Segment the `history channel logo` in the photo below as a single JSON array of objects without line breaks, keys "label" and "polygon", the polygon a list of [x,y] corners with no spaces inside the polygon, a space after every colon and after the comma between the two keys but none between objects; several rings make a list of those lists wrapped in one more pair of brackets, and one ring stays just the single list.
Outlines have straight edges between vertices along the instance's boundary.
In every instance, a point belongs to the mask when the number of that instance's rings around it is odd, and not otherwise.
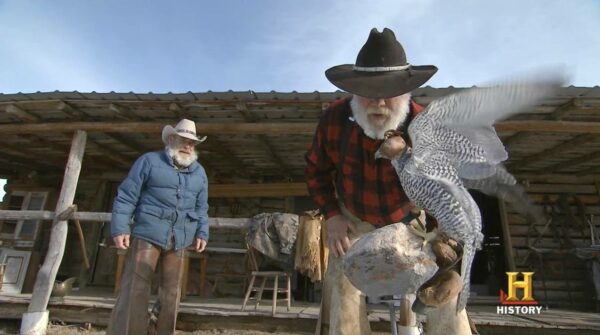
[{"label": "history channel logo", "polygon": [[[517,278],[519,272],[506,272],[508,281],[508,295],[502,290],[500,290],[500,306],[497,306],[497,314],[540,314],[543,307],[533,298],[533,278],[534,272],[521,272],[524,280],[518,281]],[[524,292],[520,300],[517,296],[517,289],[520,289]]]}]

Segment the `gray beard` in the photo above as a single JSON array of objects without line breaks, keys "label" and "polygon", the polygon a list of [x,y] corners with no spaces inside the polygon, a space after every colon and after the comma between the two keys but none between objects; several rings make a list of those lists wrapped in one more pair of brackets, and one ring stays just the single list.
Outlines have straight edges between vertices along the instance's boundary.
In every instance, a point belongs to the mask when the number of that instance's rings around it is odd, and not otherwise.
[{"label": "gray beard", "polygon": [[387,130],[396,129],[403,124],[410,111],[410,103],[409,105],[411,94],[409,93],[401,95],[402,99],[397,109],[391,111],[387,120],[381,125],[375,124],[370,121],[368,117],[369,111],[372,108],[365,109],[353,98],[350,102],[353,116],[359,126],[362,128],[365,135],[373,139],[384,139],[384,135]]},{"label": "gray beard", "polygon": [[182,156],[178,151],[179,150],[174,149],[169,146],[166,147],[168,155],[172,158],[175,164],[180,167],[186,168],[192,164],[193,162],[197,160],[197,152],[194,150],[191,155],[190,155],[186,157]]}]

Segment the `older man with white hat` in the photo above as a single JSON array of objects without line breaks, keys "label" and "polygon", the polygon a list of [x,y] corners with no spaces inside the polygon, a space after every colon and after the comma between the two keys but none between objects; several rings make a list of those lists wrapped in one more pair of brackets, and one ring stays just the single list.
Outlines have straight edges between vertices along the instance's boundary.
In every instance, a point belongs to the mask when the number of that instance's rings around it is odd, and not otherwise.
[{"label": "older man with white hat", "polygon": [[127,261],[121,283],[121,289],[107,329],[107,334],[130,335],[147,334],[149,321],[148,306],[152,277],[158,263],[160,263],[160,283],[159,292],[160,310],[156,324],[156,334],[174,334],[179,302],[185,249],[193,244],[197,252],[201,252],[205,249],[209,236],[208,213],[208,180],[204,169],[197,161],[197,155],[194,146],[204,141],[206,137],[199,138],[196,134],[196,127],[193,121],[183,119],[174,127],[168,125],[163,128],[162,139],[166,148],[162,151],[145,153],[135,162],[127,177],[119,187],[113,206],[111,225],[111,234],[117,248],[128,249]]}]

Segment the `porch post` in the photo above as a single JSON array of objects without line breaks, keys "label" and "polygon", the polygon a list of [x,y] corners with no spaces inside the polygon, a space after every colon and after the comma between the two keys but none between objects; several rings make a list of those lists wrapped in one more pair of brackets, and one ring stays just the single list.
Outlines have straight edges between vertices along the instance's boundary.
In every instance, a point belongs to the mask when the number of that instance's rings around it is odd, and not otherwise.
[{"label": "porch post", "polygon": [[509,224],[508,216],[505,203],[502,199],[498,199],[498,203],[500,215],[500,219],[502,228],[503,236],[503,242],[505,258],[508,271],[516,271],[516,268],[514,256],[512,244],[512,239],[510,231]]},{"label": "porch post", "polygon": [[84,154],[87,135],[85,131],[77,130],[74,135],[64,175],[62,187],[56,207],[54,220],[52,224],[49,247],[43,265],[37,275],[30,303],[27,312],[23,314],[21,326],[19,334],[34,335],[42,335],[46,334],[48,319],[48,313],[47,306],[58,269],[63,258],[67,235],[67,220],[59,220],[58,216],[73,204],[75,194]]}]

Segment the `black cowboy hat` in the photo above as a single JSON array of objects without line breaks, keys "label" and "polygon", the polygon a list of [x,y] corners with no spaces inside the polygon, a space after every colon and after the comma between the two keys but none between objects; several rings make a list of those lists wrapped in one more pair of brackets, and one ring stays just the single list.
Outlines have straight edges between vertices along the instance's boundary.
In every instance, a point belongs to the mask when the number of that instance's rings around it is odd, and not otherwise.
[{"label": "black cowboy hat", "polygon": [[361,96],[369,98],[389,98],[401,95],[421,86],[437,72],[437,67],[430,65],[417,66],[407,63],[404,50],[392,31],[386,27],[381,33],[373,27],[368,39],[358,54],[355,64],[347,64],[335,66],[326,70],[325,74],[329,81],[342,90]]}]

